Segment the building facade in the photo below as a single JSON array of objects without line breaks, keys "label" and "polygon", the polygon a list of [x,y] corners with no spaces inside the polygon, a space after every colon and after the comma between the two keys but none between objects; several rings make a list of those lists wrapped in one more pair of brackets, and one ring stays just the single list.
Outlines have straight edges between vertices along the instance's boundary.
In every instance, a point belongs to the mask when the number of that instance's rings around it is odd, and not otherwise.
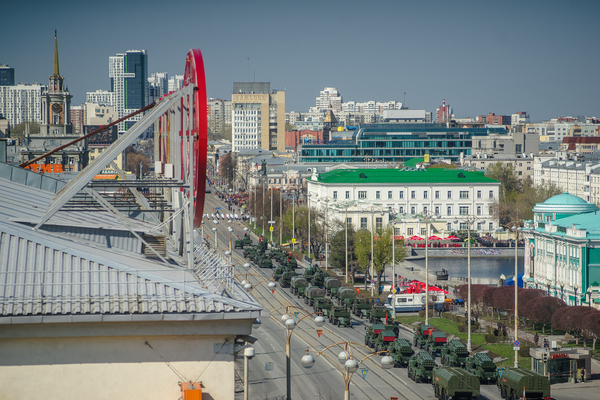
[{"label": "building facade", "polygon": [[83,127],[86,121],[86,104],[76,106],[71,106],[71,122],[73,133],[77,134],[81,134],[83,131]]},{"label": "building facade", "polygon": [[225,124],[231,124],[231,118],[232,102],[227,100],[223,100],[210,98],[207,103],[208,112],[207,121],[209,130],[213,132],[217,132],[221,130]]},{"label": "building facade", "polygon": [[485,172],[492,165],[499,163],[506,165],[512,165],[513,169],[518,177],[518,180],[522,182],[528,179],[534,180],[534,166],[535,162],[533,157],[526,155],[523,156],[519,155],[506,156],[502,155],[495,155],[491,156],[478,154],[469,156],[462,159],[462,164],[464,167],[468,167]]},{"label": "building facade", "polygon": [[173,75],[175,76],[170,76],[168,80],[168,91],[171,92],[175,91],[179,89],[183,86],[183,80],[184,76],[182,75]]},{"label": "building facade", "polygon": [[12,86],[0,86],[0,115],[7,119],[12,126],[25,122],[35,122],[42,123],[41,110],[41,99],[42,93],[47,87],[38,83],[33,84],[19,84]]},{"label": "building facade", "polygon": [[15,84],[15,79],[14,68],[9,67],[9,65],[0,64],[0,86],[14,86]]},{"label": "building facade", "polygon": [[556,159],[544,160],[535,158],[534,167],[534,176],[533,180],[535,185],[544,185],[551,184],[556,186],[563,191],[592,203],[600,203],[600,197],[596,196],[598,187],[596,183],[596,179],[600,174],[600,163],[596,162],[580,162],[568,160],[560,160]]},{"label": "building facade", "polygon": [[116,93],[114,92],[102,90],[97,90],[94,92],[86,92],[86,103],[93,103],[97,104],[114,106],[116,102]]},{"label": "building facade", "polygon": [[267,150],[285,151],[285,92],[277,90],[271,91],[269,82],[234,82],[232,98],[232,151],[236,152],[241,149],[261,148]]},{"label": "building facade", "polygon": [[342,111],[342,107],[343,99],[339,91],[335,88],[331,87],[327,87],[322,91],[320,92],[320,96],[316,98],[316,110],[319,112],[325,112],[331,107],[334,112],[338,112]]},{"label": "building facade", "polygon": [[164,96],[169,93],[168,86],[168,82],[169,78],[168,73],[164,72],[158,72],[150,75],[148,79],[148,102],[149,104],[156,101]]},{"label": "building facade", "polygon": [[448,105],[446,105],[445,100],[444,98],[442,106],[437,108],[436,111],[436,123],[442,123],[449,122],[455,118],[452,107]]},{"label": "building facade", "polygon": [[426,234],[422,229],[427,228],[421,217],[433,214],[433,226],[436,228],[428,233],[448,232],[467,229],[466,217],[471,216],[477,218],[477,223],[470,228],[482,233],[493,232],[498,226],[498,220],[493,217],[490,207],[498,198],[500,183],[477,172],[437,169],[341,169],[323,173],[318,173],[318,168],[314,168],[311,176],[307,182],[309,206],[314,208],[333,207],[335,216],[343,222],[346,216],[355,230],[385,227],[390,223],[390,211],[398,216],[398,221],[405,222],[396,233],[409,235],[414,234],[421,235]]},{"label": "building facade", "polygon": [[[149,104],[148,93],[148,56],[146,50],[130,50],[125,53],[121,53],[114,56],[109,57],[109,74],[111,89],[115,94],[115,100],[114,104],[118,117],[121,118],[142,108]],[[124,132],[143,116],[139,114],[119,124],[119,132]]]}]

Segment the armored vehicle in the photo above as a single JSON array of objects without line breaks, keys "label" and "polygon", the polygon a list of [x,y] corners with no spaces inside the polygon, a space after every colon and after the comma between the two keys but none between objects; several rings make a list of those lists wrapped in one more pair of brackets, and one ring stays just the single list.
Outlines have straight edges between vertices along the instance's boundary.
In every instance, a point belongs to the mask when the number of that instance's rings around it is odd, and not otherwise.
[{"label": "armored vehicle", "polygon": [[277,248],[272,248],[269,253],[269,257],[272,259],[279,259],[280,256],[283,255],[283,251],[281,249]]},{"label": "armored vehicle", "polygon": [[497,385],[502,398],[509,399],[517,399],[523,397],[527,399],[551,399],[551,388],[548,378],[536,372],[518,368],[506,368],[498,380]]},{"label": "armored vehicle", "polygon": [[397,331],[392,330],[388,330],[389,325],[387,325],[386,330],[381,332],[376,336],[375,343],[375,350],[376,352],[380,351],[384,351],[388,350],[389,345],[395,341],[397,337]]},{"label": "armored vehicle", "polygon": [[315,286],[309,286],[306,291],[305,303],[310,305],[311,307],[314,303],[314,299],[321,297],[325,297],[325,290],[326,289]]},{"label": "armored vehicle", "polygon": [[418,348],[420,349],[424,348],[425,345],[427,341],[429,335],[434,331],[434,327],[429,325],[421,325],[417,331],[415,333],[413,340],[413,345]]},{"label": "armored vehicle", "polygon": [[313,275],[312,280],[312,284],[316,286],[320,286],[322,287],[324,283],[324,281],[329,275],[324,271],[320,269]]},{"label": "armored vehicle", "polygon": [[271,268],[273,267],[271,259],[267,258],[269,257],[262,256],[258,259],[257,263],[258,263],[260,268]]},{"label": "armored vehicle", "polygon": [[480,382],[475,376],[461,368],[455,367],[443,367],[434,369],[432,383],[436,398],[443,399],[476,399],[480,393]]},{"label": "armored vehicle", "polygon": [[414,353],[414,351],[408,341],[409,340],[397,338],[394,342],[390,344],[388,348],[390,355],[394,360],[394,366],[399,367],[406,367],[408,363],[409,359]]},{"label": "armored vehicle", "polygon": [[427,383],[432,381],[433,374],[433,370],[436,366],[434,359],[426,351],[422,351],[410,357],[408,364],[408,368],[407,372],[409,378],[418,383]]},{"label": "armored vehicle", "polygon": [[336,296],[339,301],[339,305],[344,305],[348,307],[351,307],[354,302],[354,300],[356,297],[356,291],[352,288],[344,287],[339,289]]},{"label": "armored vehicle", "polygon": [[251,254],[255,254],[256,253],[256,249],[253,247],[248,247],[243,250],[243,255],[245,258],[249,258]]},{"label": "armored vehicle", "polygon": [[320,270],[317,264],[315,264],[304,271],[304,276],[309,282],[312,282],[312,279],[315,274]]},{"label": "armored vehicle", "polygon": [[280,280],[285,270],[283,266],[279,265],[280,266],[277,266],[273,272],[273,280],[277,282],[278,281]]},{"label": "armored vehicle", "polygon": [[372,303],[368,300],[364,298],[360,298],[356,297],[353,302],[352,309],[352,313],[355,315],[360,317],[361,319],[368,316],[371,308],[372,308]]},{"label": "armored vehicle", "polygon": [[425,350],[434,357],[441,355],[441,350],[444,344],[446,344],[447,340],[446,334],[443,332],[434,331],[429,335],[425,346]]},{"label": "armored vehicle", "polygon": [[334,306],[331,311],[329,318],[330,322],[335,325],[340,326],[352,327],[352,322],[350,314],[350,310],[344,306]]},{"label": "armored vehicle", "polygon": [[234,249],[240,248],[241,249],[245,248],[244,247],[244,245],[243,240],[236,240],[234,245]]},{"label": "armored vehicle", "polygon": [[309,285],[308,281],[303,277],[301,276],[296,276],[291,278],[290,284],[292,292],[293,293],[295,294],[299,297],[304,297],[306,289]]},{"label": "armored vehicle", "polygon": [[493,384],[497,382],[498,375],[496,365],[489,357],[486,353],[476,353],[471,357],[466,358],[466,364],[465,369],[471,373],[478,377],[478,378],[482,384]]},{"label": "armored vehicle", "polygon": [[383,305],[373,305],[369,313],[369,322],[372,323],[377,323],[385,320],[388,314],[387,306]]},{"label": "armored vehicle", "polygon": [[446,366],[455,367],[459,367],[464,368],[466,360],[469,355],[466,347],[461,341],[457,339],[453,339],[443,345],[441,353],[441,361],[442,365]]},{"label": "armored vehicle", "polygon": [[248,234],[244,234],[243,242],[244,246],[253,246],[253,244],[252,240]]},{"label": "armored vehicle", "polygon": [[324,286],[327,292],[327,294],[333,296],[331,297],[336,297],[337,293],[339,290],[341,286],[341,284],[340,280],[334,277],[326,277],[324,281]]},{"label": "armored vehicle", "polygon": [[370,326],[365,328],[366,332],[365,333],[365,344],[370,347],[373,348],[375,347],[376,336],[381,332],[386,330],[386,325],[382,324],[374,324]]},{"label": "armored vehicle", "polygon": [[287,262],[290,268],[294,269],[298,268],[297,260],[290,255],[288,260]]},{"label": "armored vehicle", "polygon": [[281,278],[281,283],[282,287],[290,287],[291,279],[296,276],[297,276],[297,273],[288,267],[286,267],[286,269],[282,275]]},{"label": "armored vehicle", "polygon": [[313,308],[315,312],[322,312],[323,316],[329,317],[331,312],[331,310],[334,306],[331,300],[331,299],[324,297],[320,297],[315,299],[314,300]]}]

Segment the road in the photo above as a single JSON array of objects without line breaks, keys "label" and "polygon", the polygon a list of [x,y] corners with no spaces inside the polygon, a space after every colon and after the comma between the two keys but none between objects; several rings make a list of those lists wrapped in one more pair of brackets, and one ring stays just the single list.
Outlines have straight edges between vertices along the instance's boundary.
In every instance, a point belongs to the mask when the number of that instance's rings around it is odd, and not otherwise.
[{"label": "road", "polygon": [[[312,309],[288,290],[278,286],[273,292],[266,287],[272,275],[272,269],[263,269],[252,266],[248,272],[238,268],[237,281],[248,280],[254,285],[250,293],[271,313],[271,318],[263,318],[261,327],[251,334],[259,340],[253,345],[257,354],[249,363],[249,399],[286,399],[286,335],[280,319],[287,305],[298,312],[297,325],[291,337],[291,395],[294,400],[343,399],[344,383],[341,371],[342,366],[338,361],[338,354],[344,350],[343,345],[334,345],[343,342],[352,342],[351,349],[355,359],[363,360],[351,380],[350,389],[352,399],[389,399],[395,397],[399,399],[435,399],[431,385],[416,383],[409,379],[405,368],[382,369],[378,356],[371,356],[372,350],[364,346],[365,330],[368,322],[353,317],[353,328],[336,327],[326,322],[322,328],[316,328]],[[232,241],[245,233],[241,221],[234,221],[230,224],[222,220],[217,225],[218,248],[223,251],[228,250],[230,241],[229,225],[235,230],[231,234]],[[221,207],[223,212],[227,212],[227,205],[219,200],[214,194],[206,194],[205,213],[213,214],[216,207]],[[495,385],[482,385],[480,399],[502,399]],[[317,362],[311,369],[304,368],[300,362],[308,347]],[[581,398],[585,390],[577,388],[576,392],[583,390],[577,397],[572,390],[558,390],[554,398],[561,399]],[[242,256],[242,250],[233,250],[232,259],[236,268],[247,262]],[[214,246],[213,222],[205,221],[204,237],[209,236],[209,242]],[[401,328],[399,336],[412,342],[412,332]],[[239,359],[238,374],[243,377],[243,361]],[[316,353],[331,345],[333,346],[318,357]],[[266,370],[266,363],[272,363],[272,370]],[[316,329],[323,329],[320,338]],[[367,371],[363,380],[363,370]]]}]

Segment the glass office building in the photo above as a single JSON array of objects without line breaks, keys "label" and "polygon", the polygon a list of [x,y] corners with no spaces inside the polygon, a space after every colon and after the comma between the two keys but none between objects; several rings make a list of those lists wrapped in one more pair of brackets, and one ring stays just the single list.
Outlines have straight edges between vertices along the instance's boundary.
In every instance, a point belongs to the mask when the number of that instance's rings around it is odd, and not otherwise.
[{"label": "glass office building", "polygon": [[433,159],[448,159],[452,161],[458,161],[462,152],[464,156],[471,154],[472,138],[476,136],[485,136],[489,134],[506,134],[504,127],[492,128],[465,128],[450,124],[426,124],[382,123],[358,125],[350,140],[333,140],[326,144],[306,144],[301,147],[301,162],[367,162],[371,161],[396,162],[402,162],[415,157],[422,157],[427,154]]}]

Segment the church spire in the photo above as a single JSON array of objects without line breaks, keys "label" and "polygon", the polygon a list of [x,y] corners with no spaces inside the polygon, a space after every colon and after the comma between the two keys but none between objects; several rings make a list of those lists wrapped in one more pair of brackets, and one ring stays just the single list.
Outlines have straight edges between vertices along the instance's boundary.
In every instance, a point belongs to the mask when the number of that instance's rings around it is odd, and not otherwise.
[{"label": "church spire", "polygon": [[55,28],[55,47],[54,56],[53,75],[54,77],[58,77],[60,76],[59,67],[58,48],[57,41],[57,32]]}]

